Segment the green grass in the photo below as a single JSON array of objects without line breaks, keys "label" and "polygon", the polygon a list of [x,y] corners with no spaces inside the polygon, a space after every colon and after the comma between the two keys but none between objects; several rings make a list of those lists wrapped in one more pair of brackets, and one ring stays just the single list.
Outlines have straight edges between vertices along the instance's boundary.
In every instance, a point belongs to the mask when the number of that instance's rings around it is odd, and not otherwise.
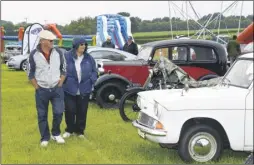
[{"label": "green grass", "polygon": [[[138,136],[137,131],[130,123],[126,123],[122,121],[117,110],[104,110],[99,108],[94,104],[90,104],[88,113],[87,130],[88,140],[83,140],[72,137],[66,140],[66,144],[59,145],[50,140],[48,148],[40,148],[39,141],[40,138],[37,123],[37,118],[35,106],[34,89],[28,81],[26,75],[23,71],[12,71],[7,69],[5,65],[2,65],[2,81],[1,85],[2,95],[2,121],[1,126],[2,130],[1,139],[2,159],[1,164],[70,164],[103,164],[107,164],[111,163],[118,164],[176,164],[183,163],[175,150],[163,149],[157,144],[144,140]],[[219,163],[221,164],[232,163],[240,164],[244,161],[248,154],[240,152],[225,151]],[[50,128],[52,121],[52,113],[50,105],[49,116],[49,122]],[[63,131],[65,127],[64,119],[61,125]]]}]

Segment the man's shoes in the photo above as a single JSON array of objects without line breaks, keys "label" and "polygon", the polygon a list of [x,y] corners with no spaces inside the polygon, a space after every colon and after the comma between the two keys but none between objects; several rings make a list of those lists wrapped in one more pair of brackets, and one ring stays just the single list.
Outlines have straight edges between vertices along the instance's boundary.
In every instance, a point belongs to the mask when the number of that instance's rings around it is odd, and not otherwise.
[{"label": "man's shoes", "polygon": [[80,137],[78,138],[85,139],[85,136],[82,134],[81,134],[77,136]]},{"label": "man's shoes", "polygon": [[66,132],[63,134],[63,138],[69,138],[72,134],[68,132]]},{"label": "man's shoes", "polygon": [[50,137],[58,143],[61,144],[65,143],[65,141],[61,136],[61,135],[57,136],[52,136]]},{"label": "man's shoes", "polygon": [[48,141],[42,141],[40,145],[42,146],[40,147],[47,147],[48,143]]}]

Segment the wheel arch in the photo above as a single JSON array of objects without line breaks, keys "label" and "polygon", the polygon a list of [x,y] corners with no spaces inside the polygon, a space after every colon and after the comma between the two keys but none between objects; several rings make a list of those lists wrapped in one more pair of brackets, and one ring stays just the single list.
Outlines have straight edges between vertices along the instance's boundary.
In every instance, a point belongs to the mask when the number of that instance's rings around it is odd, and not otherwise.
[{"label": "wheel arch", "polygon": [[22,71],[22,64],[27,61],[27,59],[23,59],[22,61],[21,59],[20,65],[21,66],[19,66]]},{"label": "wheel arch", "polygon": [[110,82],[114,82],[121,83],[127,87],[127,85],[129,85],[133,83],[129,81],[129,80],[122,76],[115,74],[105,74],[107,75],[103,75],[99,77],[94,86],[95,91],[101,87],[103,85]]},{"label": "wheel arch", "polygon": [[195,125],[199,124],[203,124],[211,127],[218,131],[222,139],[224,148],[230,148],[230,142],[227,134],[225,130],[221,124],[221,123],[214,119],[210,118],[203,117],[199,117],[197,118],[192,118],[185,121],[181,129],[180,133],[179,142],[182,137],[186,129],[187,129]]}]

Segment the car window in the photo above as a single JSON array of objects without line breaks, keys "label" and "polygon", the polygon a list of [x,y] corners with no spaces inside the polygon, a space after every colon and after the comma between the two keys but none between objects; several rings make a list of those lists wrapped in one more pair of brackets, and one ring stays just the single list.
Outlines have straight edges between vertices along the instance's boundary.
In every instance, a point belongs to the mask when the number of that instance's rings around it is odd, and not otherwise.
[{"label": "car window", "polygon": [[187,54],[188,50],[187,47],[183,46],[175,46],[177,47],[173,47],[171,48],[172,52],[172,60],[175,61],[187,61]]},{"label": "car window", "polygon": [[212,49],[214,48],[206,47],[194,46],[190,46],[190,58],[189,56],[190,61],[216,61],[216,55],[214,50]]},{"label": "car window", "polygon": [[186,61],[187,59],[187,49],[188,51],[187,47],[181,46],[177,46],[173,47],[163,48],[156,49],[154,54],[153,61],[157,62],[160,56],[161,55],[165,57],[170,60],[175,61]]},{"label": "car window", "polygon": [[164,57],[168,58],[168,48],[158,48],[160,49],[156,49],[153,57],[153,61],[158,61],[160,57],[160,55]]},{"label": "car window", "polygon": [[102,57],[102,53],[98,51],[93,51],[89,53],[94,59],[101,59]]},{"label": "car window", "polygon": [[139,52],[137,56],[138,59],[142,59],[146,61],[150,60],[150,56],[153,49],[152,47],[146,46],[142,46],[139,50]]},{"label": "car window", "polygon": [[253,42],[252,42],[247,45],[246,46],[243,51],[244,52],[253,52]]},{"label": "car window", "polygon": [[225,77],[224,79],[226,80],[223,80],[231,85],[240,87],[247,88],[249,87],[253,80],[253,60],[237,60],[235,64],[233,65],[231,69]]},{"label": "car window", "polygon": [[90,55],[95,59],[106,59],[114,61],[122,61],[127,57],[122,54],[116,53],[118,52],[108,51],[102,50],[100,51],[94,51],[90,52]]},{"label": "car window", "polygon": [[5,49],[10,50],[14,50],[14,48],[12,47],[8,47]]}]

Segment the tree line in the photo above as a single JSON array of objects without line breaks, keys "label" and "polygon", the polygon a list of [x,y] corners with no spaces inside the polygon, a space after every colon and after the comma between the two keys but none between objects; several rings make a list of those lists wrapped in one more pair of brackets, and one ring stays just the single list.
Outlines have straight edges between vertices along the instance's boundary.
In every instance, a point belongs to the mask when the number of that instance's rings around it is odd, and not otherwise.
[{"label": "tree line", "polygon": [[[124,16],[130,17],[131,23],[131,29],[132,33],[142,32],[169,31],[171,30],[170,21],[169,17],[157,18],[150,20],[143,20],[136,16],[132,16],[127,12],[120,12],[116,13]],[[76,20],[72,20],[70,23],[63,26],[56,23],[57,27],[62,34],[77,35],[77,34],[92,35],[96,34],[96,26],[97,22],[96,17],[91,17],[87,16],[85,17],[81,17]],[[240,16],[221,16],[221,20],[219,25],[219,13],[209,14],[204,16],[197,20],[200,24],[205,25],[208,20],[212,16],[211,20],[215,20],[206,27],[209,29],[216,29],[220,26],[220,29],[227,29],[238,28]],[[4,26],[5,30],[5,35],[17,35],[18,29],[21,26],[25,27],[33,23],[22,22],[14,24],[10,21],[5,20],[1,20],[1,26]],[[178,31],[187,30],[187,21],[182,19],[178,17],[171,17],[172,29],[174,31]],[[241,28],[246,28],[249,24],[253,22],[253,15],[246,16],[241,16]],[[198,30],[201,28],[193,19],[188,19],[189,30]]]}]

